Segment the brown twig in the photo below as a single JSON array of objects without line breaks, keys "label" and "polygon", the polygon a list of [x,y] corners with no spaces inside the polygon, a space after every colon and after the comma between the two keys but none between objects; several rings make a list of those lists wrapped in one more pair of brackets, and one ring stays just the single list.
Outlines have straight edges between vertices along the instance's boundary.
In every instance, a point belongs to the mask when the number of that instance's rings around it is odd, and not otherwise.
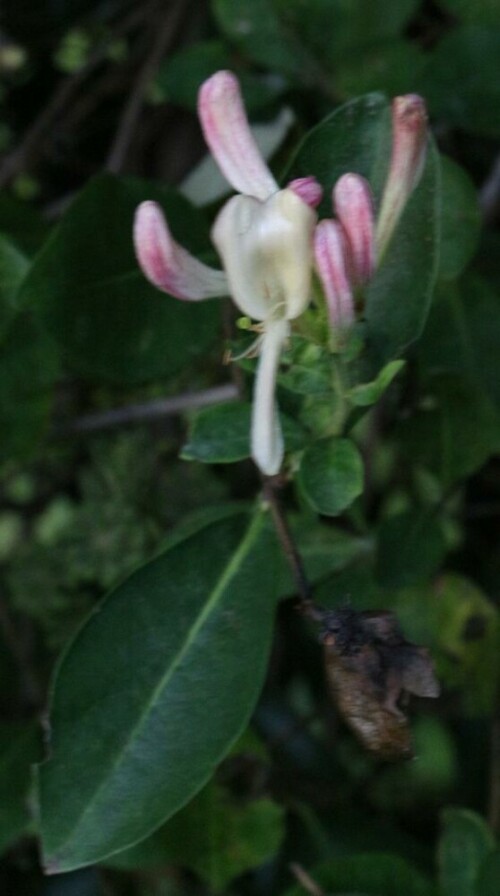
[{"label": "brown twig", "polygon": [[118,173],[123,167],[129,147],[134,135],[148,88],[166,51],[177,33],[182,17],[186,10],[186,0],[177,0],[171,3],[160,27],[156,29],[156,37],[143,65],[140,70],[126,104],[105,166],[110,173]]},{"label": "brown twig", "polygon": [[238,397],[237,389],[233,384],[229,383],[196,392],[189,392],[167,398],[93,413],[82,416],[68,423],[54,426],[51,434],[56,438],[61,438],[110,429],[119,426],[134,425],[152,422],[159,419],[179,414],[185,411],[234,400]]},{"label": "brown twig", "polygon": [[312,896],[325,896],[324,892],[305,870],[302,866],[297,863],[290,863],[290,869],[301,886]]},{"label": "brown twig", "polygon": [[317,613],[312,596],[312,589],[307,577],[304,565],[282,506],[279,493],[284,481],[278,477],[263,477],[263,493],[269,505],[277,535],[293,575],[299,598],[299,609],[311,618],[317,619]]}]

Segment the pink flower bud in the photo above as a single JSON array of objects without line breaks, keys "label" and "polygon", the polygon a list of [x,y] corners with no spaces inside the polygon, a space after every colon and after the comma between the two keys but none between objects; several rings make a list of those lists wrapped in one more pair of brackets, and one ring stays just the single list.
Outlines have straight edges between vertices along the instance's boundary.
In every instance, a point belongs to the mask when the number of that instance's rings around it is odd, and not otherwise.
[{"label": "pink flower bud", "polygon": [[316,267],[323,286],[327,302],[330,322],[333,329],[346,330],[354,321],[355,314],[353,296],[349,276],[347,240],[339,223],[330,219],[324,219],[317,225],[314,237],[314,250]]},{"label": "pink flower bud", "polygon": [[384,190],[376,230],[377,252],[379,259],[387,247],[404,208],[422,173],[425,160],[427,137],[427,117],[425,104],[422,98],[414,94],[394,98],[392,106],[392,118],[393,136],[391,162]]},{"label": "pink flower bud", "polygon": [[334,209],[343,229],[348,243],[350,260],[352,265],[352,275],[355,285],[365,284],[373,274],[375,266],[375,250],[373,205],[371,189],[367,181],[359,175],[352,173],[347,173],[338,180],[334,188],[333,195]]},{"label": "pink flower bud", "polygon": [[312,208],[316,208],[321,202],[323,194],[323,189],[314,176],[306,176],[308,177],[297,178],[290,182],[287,186],[291,190],[308,205]]}]

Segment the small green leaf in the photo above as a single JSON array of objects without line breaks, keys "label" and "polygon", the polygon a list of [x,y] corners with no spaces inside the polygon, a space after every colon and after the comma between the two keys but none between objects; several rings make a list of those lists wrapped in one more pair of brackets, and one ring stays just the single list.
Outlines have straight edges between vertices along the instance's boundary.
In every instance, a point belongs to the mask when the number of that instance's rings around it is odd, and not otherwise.
[{"label": "small green leaf", "polygon": [[390,362],[382,368],[375,380],[369,383],[361,384],[354,387],[349,391],[348,396],[351,401],[354,405],[363,407],[371,405],[377,402],[399,372],[405,365],[406,362],[402,360],[396,360]]},{"label": "small green leaf", "polygon": [[442,896],[479,896],[476,885],[480,869],[485,859],[494,849],[494,836],[482,818],[472,811],[460,809],[448,809],[443,812],[443,830],[438,848],[439,870],[439,878]]},{"label": "small green leaf", "polygon": [[112,866],[122,868],[159,868],[169,865],[185,867],[197,874],[213,892],[221,892],[231,880],[244,872],[261,865],[275,854],[284,835],[284,810],[268,799],[261,799],[240,803],[234,802],[220,785],[211,782],[182,810],[170,821],[149,838],[131,849],[119,854],[111,860]]},{"label": "small green leaf", "polygon": [[261,687],[270,645],[275,602],[274,570],[275,546],[262,512],[250,520],[244,512],[205,527],[141,567],[109,596],[87,621],[63,657],[56,676],[52,698],[50,758],[40,767],[39,780],[43,853],[49,872],[66,871],[98,861],[143,839],[190,800],[202,788],[247,723]]},{"label": "small green leaf", "polygon": [[135,209],[141,200],[156,199],[163,205],[174,235],[184,245],[197,254],[210,249],[206,224],[200,212],[196,212],[187,201],[173,191],[133,179],[118,179],[105,174],[92,180],[79,195],[37,255],[21,290],[20,302],[27,304],[36,312],[75,370],[91,379],[122,383],[136,383],[168,375],[187,365],[210,346],[216,335],[219,314],[217,302],[187,303],[163,294],[148,283],[140,270],[133,251],[132,226]]},{"label": "small green leaf", "polygon": [[475,186],[462,168],[446,156],[441,156],[442,192],[441,223],[441,246],[438,276],[444,279],[452,279],[458,276],[467,266],[477,248],[481,224],[481,216]]},{"label": "small green leaf", "polygon": [[349,439],[329,438],[317,442],[305,451],[301,464],[298,480],[300,489],[312,507],[319,513],[332,516],[338,515],[349,506],[363,491],[363,463],[357,447]]},{"label": "small green leaf", "polygon": [[446,553],[446,544],[439,521],[432,517],[428,511],[411,510],[391,516],[383,521],[379,529],[376,560],[376,578],[382,586],[393,588],[405,587],[426,580],[436,572]]},{"label": "small green leaf", "polygon": [[[181,457],[187,460],[195,460],[207,463],[231,463],[250,457],[251,405],[242,402],[219,405],[204,409],[195,416],[191,426],[188,440],[182,449]],[[285,442],[286,450],[295,451],[303,447],[306,435],[299,425],[289,418],[280,414]]]}]

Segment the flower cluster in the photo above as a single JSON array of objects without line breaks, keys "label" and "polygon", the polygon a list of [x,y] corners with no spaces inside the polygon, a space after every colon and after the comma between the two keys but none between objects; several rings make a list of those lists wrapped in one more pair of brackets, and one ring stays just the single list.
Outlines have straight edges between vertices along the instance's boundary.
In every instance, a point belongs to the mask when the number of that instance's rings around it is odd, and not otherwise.
[{"label": "flower cluster", "polygon": [[178,298],[196,301],[229,294],[239,309],[257,323],[259,359],[255,381],[251,433],[252,457],[263,473],[271,476],[279,471],[285,449],[275,401],[275,387],[281,352],[290,332],[291,322],[303,313],[310,301],[312,272],[315,267],[324,288],[331,326],[343,331],[354,322],[354,289],[368,281],[389,241],[405,203],[419,177],[424,157],[426,137],[425,112],[422,100],[414,96],[397,98],[393,105],[393,150],[390,169],[376,226],[369,184],[358,174],[344,174],[334,187],[333,206],[336,218],[318,222],[315,210],[322,199],[322,188],[313,177],[298,178],[280,190],[260,153],[249,127],[236,78],[228,71],[219,71],[203,84],[199,93],[198,112],[205,139],[218,166],[237,194],[225,203],[213,224],[212,237],[222,262],[223,270],[215,270],[197,260],[175,241],[157,203],[147,201],[138,206],[133,232],[138,261],[147,278],[158,288]]}]

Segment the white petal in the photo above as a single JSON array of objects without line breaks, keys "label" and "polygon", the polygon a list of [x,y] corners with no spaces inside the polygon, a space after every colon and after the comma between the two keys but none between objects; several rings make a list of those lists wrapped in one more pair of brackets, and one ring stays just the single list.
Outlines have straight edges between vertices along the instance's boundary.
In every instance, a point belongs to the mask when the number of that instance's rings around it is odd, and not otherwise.
[{"label": "white petal", "polygon": [[136,212],[134,226],[134,242],[137,259],[145,275],[151,283],[160,289],[178,298],[195,301],[228,294],[227,278],[223,272],[210,268],[195,258],[174,240],[160,207],[155,202],[146,201],[139,206]]},{"label": "white petal", "polygon": [[221,171],[235,190],[262,200],[267,198],[279,188],[262,157],[250,129],[242,100],[238,81],[230,71],[219,71],[201,85],[198,100],[198,112],[205,139]]},{"label": "white petal", "polygon": [[293,319],[304,311],[309,301],[312,258],[312,240],[316,217],[315,212],[288,188],[274,194],[265,203],[248,196],[236,196],[229,200],[219,214],[212,231],[212,237],[221,257],[228,278],[230,294],[237,305],[244,313],[257,320],[265,320],[272,316]]},{"label": "white petal", "polygon": [[265,475],[275,475],[280,469],[284,453],[283,437],[277,411],[275,396],[276,380],[281,351],[289,331],[289,324],[283,320],[271,320],[266,322],[261,347],[261,351],[255,383],[252,413],[251,444],[252,457],[259,468]]}]

